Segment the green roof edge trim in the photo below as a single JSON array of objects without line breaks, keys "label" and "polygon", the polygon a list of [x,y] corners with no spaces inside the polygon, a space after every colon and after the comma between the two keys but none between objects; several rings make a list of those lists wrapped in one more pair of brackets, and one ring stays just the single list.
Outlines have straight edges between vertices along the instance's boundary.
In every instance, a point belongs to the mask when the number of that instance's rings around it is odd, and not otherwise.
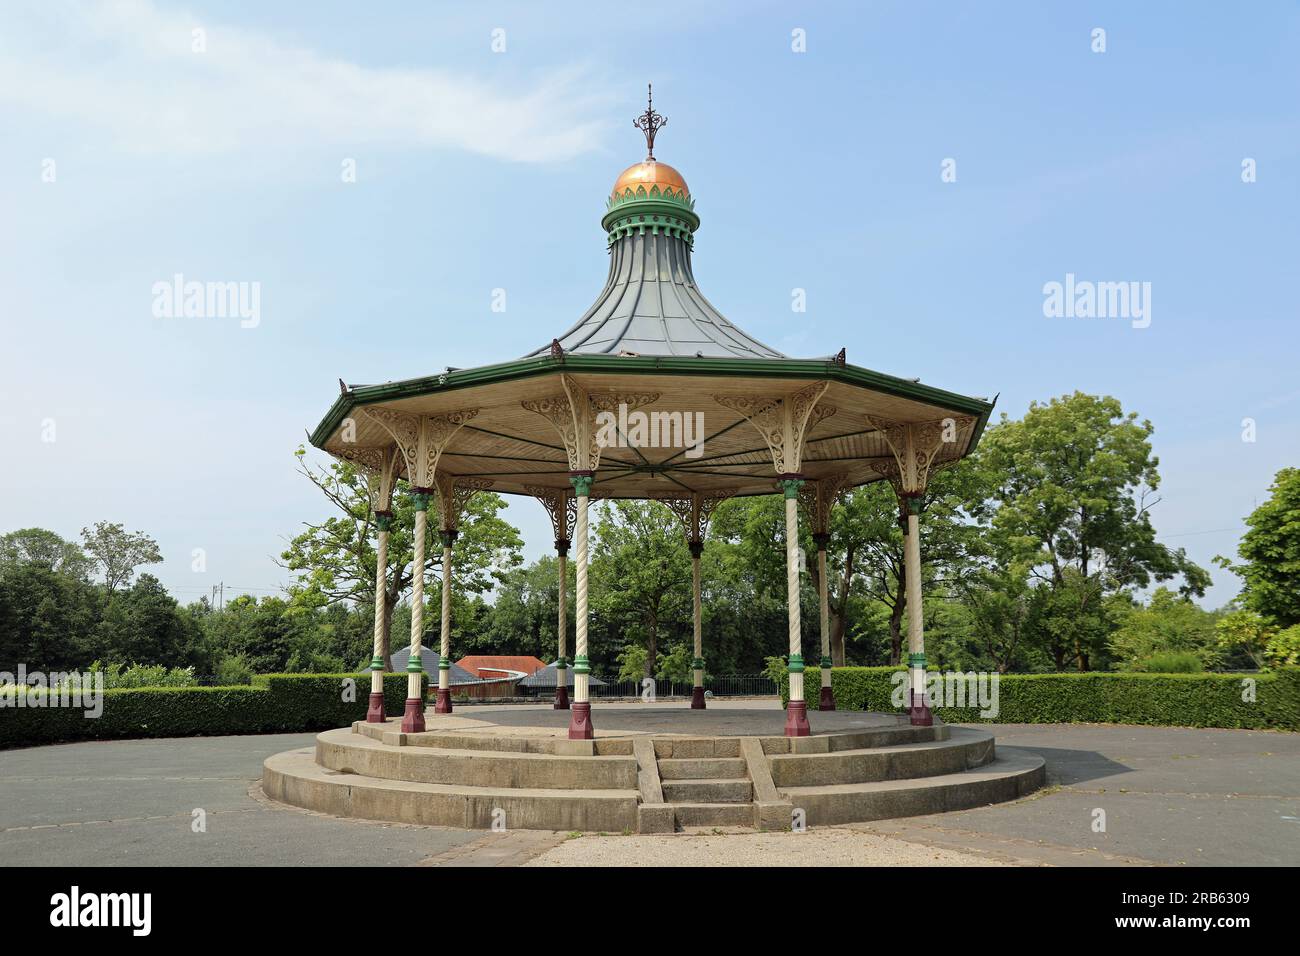
[{"label": "green roof edge trim", "polygon": [[842,365],[830,359],[771,359],[673,356],[634,356],[571,354],[556,358],[546,355],[375,385],[358,386],[339,396],[308,439],[314,447],[321,448],[351,411],[359,406],[450,391],[558,372],[581,374],[621,374],[708,375],[723,377],[760,377],[796,379],[823,379],[871,389],[887,394],[976,416],[977,420],[966,454],[975,449],[995,404],[852,365]]}]

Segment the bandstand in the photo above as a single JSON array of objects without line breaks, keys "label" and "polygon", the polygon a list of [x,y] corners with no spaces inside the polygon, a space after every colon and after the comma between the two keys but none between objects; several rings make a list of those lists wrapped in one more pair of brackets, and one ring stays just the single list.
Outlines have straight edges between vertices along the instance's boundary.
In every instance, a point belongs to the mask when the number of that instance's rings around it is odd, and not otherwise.
[{"label": "bandstand", "polygon": [[[715,308],[697,286],[690,255],[701,220],[683,175],[654,156],[656,134],[667,121],[651,105],[635,122],[645,135],[648,155],[616,178],[601,219],[609,260],[607,279],[597,299],[571,328],[521,359],[378,385],[346,385],[311,437],[312,444],[372,476],[381,595],[394,494],[409,493],[415,504],[415,565],[423,570],[430,508],[443,551],[439,678],[432,715],[421,698],[424,574],[413,577],[408,701],[399,723],[382,711],[382,607],[376,607],[372,694],[366,722],[322,735],[314,752],[287,753],[267,760],[264,786],[275,798],[349,816],[489,827],[492,809],[504,809],[516,827],[661,830],[698,823],[789,827],[792,805],[820,823],[903,815],[1014,797],[1041,784],[1042,760],[995,749],[989,734],[936,723],[926,704],[919,523],[928,478],[972,451],[992,410],[991,403],[851,365],[843,348],[822,357],[790,358],[748,335]],[[555,710],[531,707],[453,709],[449,681],[452,565],[459,522],[469,496],[485,489],[536,498],[553,521],[560,578],[556,668],[573,670],[571,702],[565,680],[556,680]],[[596,499],[658,499],[678,515],[692,559],[694,684],[690,706],[590,706],[588,644],[588,507]],[[700,557],[711,514],[728,497],[775,494],[784,497],[787,581],[789,704],[780,711],[705,705]],[[883,479],[896,494],[906,542],[909,696],[906,715],[836,712],[831,676],[825,565],[831,510],[844,491]],[[798,531],[800,519],[810,522],[820,581],[818,713],[810,724],[805,693]],[[570,551],[575,567],[575,645],[569,659],[565,578]],[[638,441],[647,426],[684,438],[694,421],[704,425],[694,444]]]}]

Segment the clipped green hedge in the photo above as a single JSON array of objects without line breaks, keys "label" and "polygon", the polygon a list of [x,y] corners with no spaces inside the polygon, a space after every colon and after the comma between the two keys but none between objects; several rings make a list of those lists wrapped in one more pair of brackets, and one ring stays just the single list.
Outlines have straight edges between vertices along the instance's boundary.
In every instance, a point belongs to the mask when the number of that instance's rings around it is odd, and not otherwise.
[{"label": "clipped green hedge", "polygon": [[[999,683],[999,714],[992,718],[981,718],[978,708],[935,708],[936,715],[950,723],[1106,723],[1196,727],[1300,730],[1300,668],[1290,667],[1256,675],[1115,673],[1104,672],[1001,675]],[[897,711],[891,701],[894,685],[890,676],[903,667],[847,667],[832,669],[832,687],[839,710]],[[809,709],[817,709],[821,669],[809,666],[804,674]],[[1255,680],[1255,702],[1242,701],[1244,679]],[[783,706],[788,700],[788,674],[779,683]]]},{"label": "clipped green hedge", "polygon": [[[342,727],[365,717],[370,687],[369,674],[276,674],[255,676],[252,685],[221,687],[169,687],[104,690],[103,711],[98,718],[88,718],[82,708],[0,706],[0,749],[78,740],[150,737],[171,737],[291,732]],[[385,674],[384,685],[386,714],[394,717],[403,711],[407,685],[406,673]],[[355,702],[343,701],[343,680],[355,679]]]}]

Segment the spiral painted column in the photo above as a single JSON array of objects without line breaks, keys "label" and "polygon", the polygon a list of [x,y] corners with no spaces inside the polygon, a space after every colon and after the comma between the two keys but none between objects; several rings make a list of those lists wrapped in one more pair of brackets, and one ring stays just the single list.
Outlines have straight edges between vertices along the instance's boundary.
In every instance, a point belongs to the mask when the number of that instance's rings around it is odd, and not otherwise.
[{"label": "spiral painted column", "polygon": [[836,709],[831,680],[833,663],[831,658],[827,569],[827,549],[830,537],[830,533],[818,533],[813,535],[817,550],[819,593],[821,652],[820,669],[821,680],[819,710],[832,712]]},{"label": "spiral painted column", "polygon": [[930,726],[934,722],[926,698],[926,659],[924,651],[920,545],[919,538],[919,509],[922,501],[918,495],[903,498],[907,511],[907,532],[905,540],[906,599],[908,614],[908,663],[911,675],[911,695],[909,705],[910,723],[917,726]]},{"label": "spiral painted column", "polygon": [[386,573],[392,512],[380,511],[376,513],[377,529],[377,540],[373,653],[371,664],[371,685],[366,718],[366,722],[381,722],[385,721],[383,643],[385,611]]},{"label": "spiral painted column", "polygon": [[425,559],[425,541],[427,530],[427,514],[431,493],[429,489],[413,489],[413,500],[415,508],[411,635],[410,655],[407,666],[408,690],[401,730],[406,733],[421,732],[425,731],[424,703],[422,688],[423,671],[421,658],[423,627]]},{"label": "spiral painted column", "polygon": [[452,707],[449,683],[450,670],[451,596],[451,577],[453,553],[453,546],[457,536],[457,530],[444,528],[440,534],[443,545],[442,572],[440,655],[439,666],[438,686],[434,711],[439,714],[452,713]]},{"label": "spiral painted column", "polygon": [[701,583],[701,558],[704,542],[698,538],[688,541],[692,562],[693,619],[693,683],[691,709],[706,709],[703,683],[705,663],[702,657],[702,606]]},{"label": "spiral painted column", "polygon": [[784,475],[779,482],[785,501],[786,534],[787,590],[789,640],[788,672],[789,676],[789,698],[784,736],[800,737],[810,735],[803,679],[805,667],[801,651],[801,620],[799,587],[797,498],[804,479],[796,475]]},{"label": "spiral painted column", "polygon": [[575,685],[568,739],[592,739],[594,735],[591,721],[589,695],[589,678],[590,670],[587,653],[588,619],[588,525],[589,497],[593,476],[590,471],[570,472],[570,479],[576,494],[575,551],[576,596],[574,677]]},{"label": "spiral painted column", "polygon": [[558,604],[558,653],[556,663],[556,691],[553,709],[571,709],[566,678],[567,663],[565,659],[567,631],[567,555],[570,542],[563,538],[555,540],[559,581]]}]

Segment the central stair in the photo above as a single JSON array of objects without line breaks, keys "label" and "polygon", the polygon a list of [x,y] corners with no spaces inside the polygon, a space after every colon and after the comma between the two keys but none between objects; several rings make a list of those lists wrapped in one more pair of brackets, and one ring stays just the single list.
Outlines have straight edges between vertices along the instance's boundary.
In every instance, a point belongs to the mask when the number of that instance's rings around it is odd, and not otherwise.
[{"label": "central stair", "polygon": [[745,760],[739,756],[718,758],[659,758],[658,765],[665,801],[673,807],[677,826],[753,826],[753,787],[747,773]]}]

